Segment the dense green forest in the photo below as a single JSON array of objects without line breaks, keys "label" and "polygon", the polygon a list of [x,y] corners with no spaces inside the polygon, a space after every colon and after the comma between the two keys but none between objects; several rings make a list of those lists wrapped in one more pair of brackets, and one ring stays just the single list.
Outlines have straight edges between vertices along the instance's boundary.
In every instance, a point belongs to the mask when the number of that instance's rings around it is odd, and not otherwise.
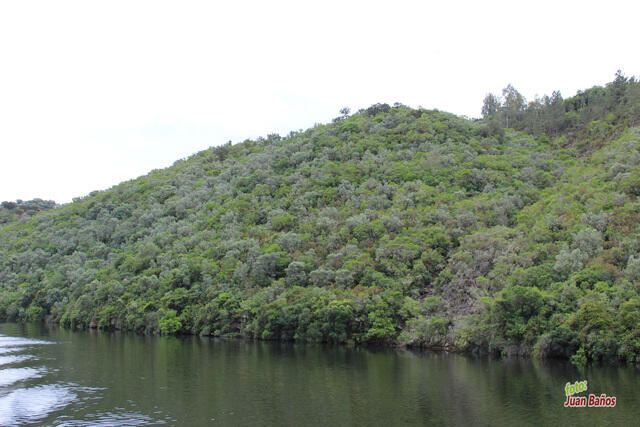
[{"label": "dense green forest", "polygon": [[572,358],[575,363],[602,360],[640,361],[640,127],[640,83],[619,73],[612,82],[565,99],[557,92],[529,103],[511,86],[484,99],[483,119],[471,120],[439,111],[377,104],[350,115],[346,108],[333,122],[282,137],[275,135],[205,150],[166,168],[25,218],[0,225],[0,320],[54,321],[66,327],[93,327],[168,334],[185,333],[315,342],[347,342],[418,346],[507,355]]}]

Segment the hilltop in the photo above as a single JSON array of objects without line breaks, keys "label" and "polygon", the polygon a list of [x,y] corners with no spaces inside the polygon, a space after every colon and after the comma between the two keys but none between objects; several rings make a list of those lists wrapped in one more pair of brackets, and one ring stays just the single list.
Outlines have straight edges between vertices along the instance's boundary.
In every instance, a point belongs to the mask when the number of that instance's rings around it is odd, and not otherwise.
[{"label": "hilltop", "polygon": [[7,201],[0,203],[0,225],[30,217],[45,210],[53,209],[57,206],[55,202],[51,200],[34,199],[27,201],[19,200],[12,202]]},{"label": "hilltop", "polygon": [[59,321],[63,326],[130,330],[142,333],[186,333],[303,341],[396,344],[496,353],[572,358],[577,363],[594,360],[640,361],[640,119],[640,84],[619,74],[611,84],[586,90],[564,101],[559,93],[527,103],[513,87],[484,99],[483,120],[470,120],[439,111],[377,104],[351,115],[346,111],[332,122],[282,137],[275,135],[205,150],[166,168],[21,220],[0,225],[0,320]]}]

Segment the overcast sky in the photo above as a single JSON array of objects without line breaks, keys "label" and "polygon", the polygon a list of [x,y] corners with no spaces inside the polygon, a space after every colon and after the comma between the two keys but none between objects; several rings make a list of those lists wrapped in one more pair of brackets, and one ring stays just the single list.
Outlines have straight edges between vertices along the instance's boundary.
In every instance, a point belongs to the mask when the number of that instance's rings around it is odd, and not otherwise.
[{"label": "overcast sky", "polygon": [[0,200],[43,198],[62,202],[172,164],[175,160],[230,140],[237,142],[275,132],[282,134],[331,120],[344,105],[354,110],[379,102],[399,102],[416,107],[435,108],[472,117],[479,116],[483,96],[511,83],[528,99],[559,89],[566,98],[581,89],[611,81],[619,68],[628,76],[640,76],[639,31],[640,2],[634,1],[437,2],[419,1],[231,1],[227,2],[151,1],[13,1],[0,2]]}]

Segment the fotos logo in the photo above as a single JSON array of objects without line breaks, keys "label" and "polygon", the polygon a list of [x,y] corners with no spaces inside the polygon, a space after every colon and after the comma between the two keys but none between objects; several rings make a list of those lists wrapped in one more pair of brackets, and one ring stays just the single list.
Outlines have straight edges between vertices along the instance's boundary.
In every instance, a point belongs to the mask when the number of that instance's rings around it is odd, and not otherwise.
[{"label": "fotos logo", "polygon": [[590,393],[588,396],[573,396],[576,394],[588,390],[587,380],[582,381],[577,381],[572,384],[568,382],[565,387],[566,400],[563,407],[616,407],[616,396],[608,396],[604,393],[599,396]]}]

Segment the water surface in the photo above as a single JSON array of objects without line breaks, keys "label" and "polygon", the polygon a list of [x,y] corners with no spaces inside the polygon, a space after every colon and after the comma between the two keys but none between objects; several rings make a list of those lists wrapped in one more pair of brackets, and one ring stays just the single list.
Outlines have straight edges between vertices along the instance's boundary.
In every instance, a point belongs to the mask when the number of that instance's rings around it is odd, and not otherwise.
[{"label": "water surface", "polygon": [[[73,332],[58,328],[35,325],[0,324],[0,425],[52,425],[56,426],[115,425],[281,425],[302,426],[325,425],[493,425],[638,425],[640,418],[640,371],[631,367],[591,367],[581,372],[565,362],[475,359],[459,355],[438,353],[227,340],[193,337],[148,337],[130,334],[97,332]],[[617,397],[616,408],[563,408],[565,382],[588,379],[589,392]]]}]

